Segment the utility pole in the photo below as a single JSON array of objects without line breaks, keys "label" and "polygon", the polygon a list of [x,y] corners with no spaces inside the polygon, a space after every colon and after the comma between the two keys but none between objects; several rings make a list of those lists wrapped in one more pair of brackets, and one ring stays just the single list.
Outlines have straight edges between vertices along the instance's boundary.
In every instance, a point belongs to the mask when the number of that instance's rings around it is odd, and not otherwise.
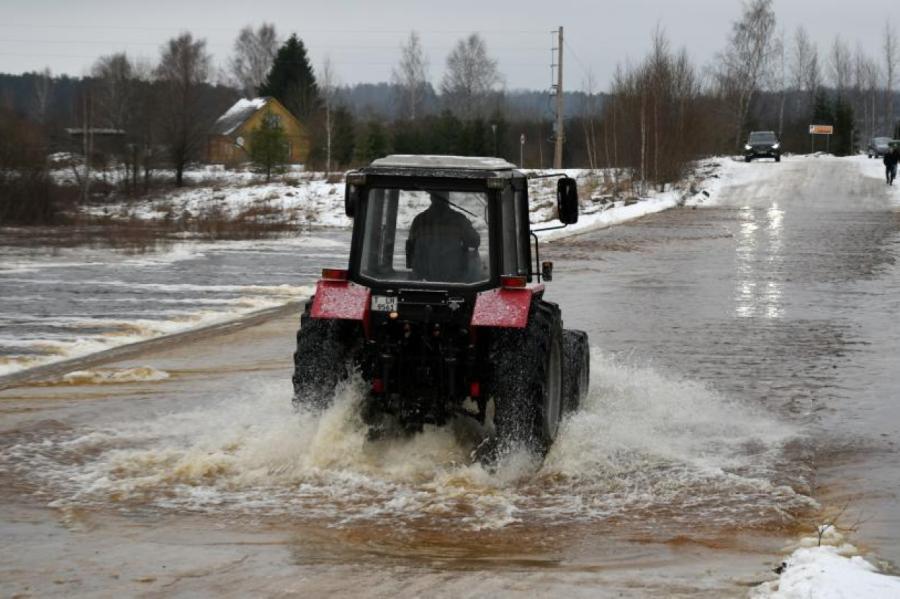
[{"label": "utility pole", "polygon": [[554,169],[562,169],[563,153],[563,145],[565,140],[564,127],[563,73],[563,28],[561,25],[558,30],[556,69],[557,81],[555,85],[556,99],[556,117]]}]

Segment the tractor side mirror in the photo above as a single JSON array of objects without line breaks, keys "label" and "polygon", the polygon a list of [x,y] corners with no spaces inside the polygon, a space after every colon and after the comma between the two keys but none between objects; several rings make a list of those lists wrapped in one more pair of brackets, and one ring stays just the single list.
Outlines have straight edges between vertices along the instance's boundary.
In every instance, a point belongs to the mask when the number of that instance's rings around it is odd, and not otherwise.
[{"label": "tractor side mirror", "polygon": [[345,188],[345,213],[347,217],[352,218],[355,216],[360,194],[360,185],[364,184],[366,176],[353,173],[348,173],[346,177]]},{"label": "tractor side mirror", "polygon": [[575,179],[569,177],[565,177],[558,180],[557,189],[557,203],[559,220],[564,224],[575,224],[578,220],[578,212],[579,208],[577,186]]}]

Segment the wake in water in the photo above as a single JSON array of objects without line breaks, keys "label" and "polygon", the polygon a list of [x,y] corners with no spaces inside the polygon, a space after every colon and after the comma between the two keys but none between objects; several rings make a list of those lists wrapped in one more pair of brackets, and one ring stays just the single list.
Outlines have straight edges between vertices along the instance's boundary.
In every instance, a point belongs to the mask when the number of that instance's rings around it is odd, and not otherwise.
[{"label": "wake in water", "polygon": [[542,463],[523,452],[506,456],[493,473],[470,461],[471,447],[450,427],[429,429],[410,437],[371,441],[358,414],[363,385],[353,381],[339,389],[332,407],[322,414],[293,413],[284,386],[248,386],[248,391],[214,404],[138,422],[118,423],[58,438],[8,445],[0,457],[0,470],[31,481],[53,499],[52,505],[148,507],[322,519],[338,526],[365,520],[439,528],[452,524],[473,529],[495,529],[519,522],[626,520],[650,527],[666,522],[758,526],[775,524],[812,505],[811,499],[793,490],[807,485],[802,475],[785,476],[786,447],[798,438],[798,430],[734,403],[701,385],[617,361],[593,349],[592,388],[580,411],[566,420],[558,440]]}]

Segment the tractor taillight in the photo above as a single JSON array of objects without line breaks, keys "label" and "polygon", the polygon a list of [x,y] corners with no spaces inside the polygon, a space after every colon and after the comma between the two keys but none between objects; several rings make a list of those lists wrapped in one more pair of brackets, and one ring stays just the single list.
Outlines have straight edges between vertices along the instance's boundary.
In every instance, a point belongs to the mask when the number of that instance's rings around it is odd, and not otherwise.
[{"label": "tractor taillight", "polygon": [[340,281],[344,281],[348,280],[348,271],[343,269],[326,268],[322,270],[322,278],[325,280]]},{"label": "tractor taillight", "polygon": [[377,393],[379,394],[384,392],[384,381],[379,378],[373,378],[371,385],[371,389],[373,393]]},{"label": "tractor taillight", "polygon": [[501,276],[500,281],[502,287],[509,288],[522,288],[526,287],[527,281],[526,277],[522,276]]},{"label": "tractor taillight", "polygon": [[470,384],[469,396],[472,398],[478,398],[481,396],[480,381],[471,381]]}]

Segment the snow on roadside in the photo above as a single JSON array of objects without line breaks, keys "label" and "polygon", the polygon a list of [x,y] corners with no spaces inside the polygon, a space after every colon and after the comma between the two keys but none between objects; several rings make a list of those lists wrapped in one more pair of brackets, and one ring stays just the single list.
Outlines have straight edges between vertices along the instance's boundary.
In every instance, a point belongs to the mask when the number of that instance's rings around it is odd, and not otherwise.
[{"label": "snow on roadside", "polygon": [[818,536],[805,538],[800,541],[789,557],[785,559],[780,576],[777,580],[764,583],[752,590],[750,596],[754,599],[884,599],[900,597],[900,578],[880,573],[876,567],[859,555],[857,548],[846,542],[842,535],[831,527],[821,529],[822,538],[820,546]]},{"label": "snow on roadside", "polygon": [[[353,222],[344,214],[344,183],[340,176],[327,177],[322,173],[291,172],[268,183],[261,183],[248,171],[233,171],[210,166],[186,173],[186,180],[203,182],[194,187],[171,191],[154,199],[88,205],[82,208],[83,212],[94,217],[159,221],[201,217],[246,218],[259,222],[300,226],[351,227]],[[662,192],[648,192],[645,197],[624,199],[609,192],[616,177],[611,170],[568,169],[563,172],[579,181],[581,213],[578,223],[563,230],[546,232],[540,236],[548,240],[619,224],[629,220],[676,206],[682,201],[685,192],[672,189]],[[537,228],[556,225],[556,178],[534,179],[531,184],[531,222]],[[719,167],[715,165],[706,167],[708,175]],[[536,173],[548,173],[561,171],[528,171]]]},{"label": "snow on roadside", "polygon": [[[861,172],[864,176],[877,179],[885,184],[885,167],[881,158],[868,158],[865,154],[861,154],[847,158],[857,164]],[[888,189],[889,196],[894,207],[900,207],[900,181],[895,181],[894,186]]]},{"label": "snow on roadside", "polygon": [[692,207],[710,207],[719,205],[724,191],[734,187],[738,187],[764,181],[777,175],[779,171],[761,166],[762,163],[755,162],[747,163],[740,156],[718,156],[699,161],[695,169],[690,185],[694,193],[685,200],[685,206]]}]

